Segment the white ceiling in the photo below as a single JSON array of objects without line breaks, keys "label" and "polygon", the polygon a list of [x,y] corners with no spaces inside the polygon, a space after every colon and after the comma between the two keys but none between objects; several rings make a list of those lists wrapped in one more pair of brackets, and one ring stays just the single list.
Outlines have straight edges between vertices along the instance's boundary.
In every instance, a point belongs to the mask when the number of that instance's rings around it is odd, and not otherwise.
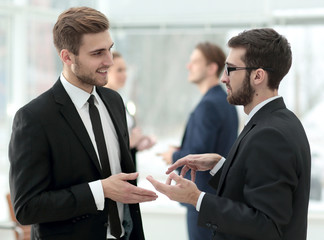
[{"label": "white ceiling", "polygon": [[154,28],[159,27],[192,27],[231,27],[254,26],[280,25],[287,24],[324,24],[324,0],[232,0],[228,1],[206,0],[162,0],[158,1],[146,0],[105,0],[103,1],[98,1],[99,8],[106,13],[115,26],[122,28],[150,27]]}]

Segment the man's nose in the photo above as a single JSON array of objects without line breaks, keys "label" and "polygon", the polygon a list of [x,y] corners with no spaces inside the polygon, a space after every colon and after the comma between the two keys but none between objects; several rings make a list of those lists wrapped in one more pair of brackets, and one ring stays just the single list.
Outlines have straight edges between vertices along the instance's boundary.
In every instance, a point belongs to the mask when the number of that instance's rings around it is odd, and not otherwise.
[{"label": "man's nose", "polygon": [[108,66],[112,66],[113,64],[113,57],[111,53],[112,52],[107,52],[109,53],[105,54],[104,58],[103,62],[104,60],[104,65]]},{"label": "man's nose", "polygon": [[221,82],[223,83],[227,83],[229,81],[229,77],[224,70],[223,73],[221,77]]}]

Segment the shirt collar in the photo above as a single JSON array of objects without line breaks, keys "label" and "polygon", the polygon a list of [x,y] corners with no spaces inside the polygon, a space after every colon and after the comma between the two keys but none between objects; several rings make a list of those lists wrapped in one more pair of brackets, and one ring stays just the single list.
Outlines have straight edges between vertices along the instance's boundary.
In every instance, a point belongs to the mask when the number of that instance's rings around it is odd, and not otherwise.
[{"label": "shirt collar", "polygon": [[249,114],[245,123],[246,126],[248,123],[255,114],[256,113],[264,106],[268,103],[278,98],[280,98],[280,96],[275,96],[270,98],[269,98],[263,101],[254,107],[250,113]]},{"label": "shirt collar", "polygon": [[95,96],[95,101],[98,105],[98,97],[99,97],[96,91],[96,87],[94,85],[92,93],[90,94],[87,92],[75,86],[66,80],[62,72],[60,78],[60,79],[63,86],[74,104],[78,109],[81,109],[87,102],[91,94],[92,94]]}]

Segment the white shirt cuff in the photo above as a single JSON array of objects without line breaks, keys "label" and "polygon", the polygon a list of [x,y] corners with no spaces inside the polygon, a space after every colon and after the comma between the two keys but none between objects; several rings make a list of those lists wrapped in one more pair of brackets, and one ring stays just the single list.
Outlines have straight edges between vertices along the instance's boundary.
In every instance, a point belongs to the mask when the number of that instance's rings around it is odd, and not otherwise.
[{"label": "white shirt cuff", "polygon": [[199,212],[200,211],[201,203],[205,194],[207,194],[205,192],[201,192],[201,194],[199,196],[196,206],[196,210]]},{"label": "white shirt cuff", "polygon": [[102,185],[100,180],[96,180],[98,181],[89,182],[89,186],[93,195],[95,201],[96,207],[97,205],[97,210],[103,210],[104,208],[105,199],[104,196]]},{"label": "white shirt cuff", "polygon": [[226,159],[223,157],[219,160],[219,161],[214,167],[214,168],[210,170],[210,173],[213,177],[223,165]]}]

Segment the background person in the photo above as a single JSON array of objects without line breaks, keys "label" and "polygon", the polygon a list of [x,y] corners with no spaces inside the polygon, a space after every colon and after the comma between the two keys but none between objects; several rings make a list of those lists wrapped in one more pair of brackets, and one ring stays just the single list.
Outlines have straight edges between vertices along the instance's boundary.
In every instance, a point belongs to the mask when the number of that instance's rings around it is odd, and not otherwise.
[{"label": "background person", "polygon": [[[9,146],[10,174],[9,178],[11,197],[18,221],[23,224],[32,224],[32,239],[78,240],[83,239],[99,240],[114,239],[144,239],[141,216],[138,203],[157,199],[155,193],[135,186],[138,173],[134,173],[135,167],[130,155],[128,132],[123,101],[115,91],[103,87],[107,82],[107,74],[109,67],[113,64],[111,52],[113,42],[110,36],[108,19],[97,10],[85,7],[67,9],[58,18],[53,30],[54,43],[63,64],[63,72],[53,87],[20,109],[14,119],[11,140]],[[98,132],[98,125],[103,127]]]},{"label": "background person", "polygon": [[[212,174],[216,173],[209,183],[217,190],[216,194],[204,193],[200,191],[194,183],[181,177],[174,173],[170,174],[166,184],[159,183],[150,176],[148,178],[157,190],[165,194],[173,200],[192,204],[199,212],[198,224],[213,231],[213,239],[222,239],[305,240],[307,235],[307,217],[310,187],[310,172],[311,160],[309,143],[302,125],[294,113],[287,109],[282,97],[278,96],[278,90],[280,82],[290,69],[292,61],[292,55],[290,45],[286,38],[269,28],[245,31],[230,39],[228,43],[230,51],[226,61],[225,71],[221,79],[226,85],[228,93],[228,101],[232,104],[244,106],[244,110],[248,117],[246,125],[235,142],[225,161],[219,154],[205,154],[189,155],[178,161],[168,169],[167,173],[183,165],[181,176],[190,168],[194,181],[196,171],[211,170]],[[175,180],[176,185],[171,185],[171,180]],[[222,171],[217,171],[220,166]]]},{"label": "background person", "polygon": [[[129,133],[131,153],[133,159],[135,163],[136,168],[136,152],[145,150],[151,148],[156,142],[155,138],[151,136],[143,135],[141,129],[136,125],[135,121],[135,117],[131,114],[129,112],[126,107],[126,116]],[[114,64],[108,69],[108,83],[104,86],[114,90],[118,91],[124,87],[127,79],[127,66],[122,56],[119,52],[116,51],[112,52]]]},{"label": "background person", "polygon": [[[238,117],[235,107],[229,104],[226,99],[227,95],[220,85],[219,76],[224,68],[225,60],[225,55],[219,46],[214,44],[207,42],[197,44],[191,55],[190,60],[187,66],[189,74],[188,81],[196,85],[203,96],[199,103],[190,115],[182,141],[180,148],[170,146],[168,150],[161,154],[167,164],[171,164],[175,162],[179,159],[189,154],[206,153],[219,153],[226,157],[237,136],[238,130]],[[197,225],[198,217],[198,213],[193,205],[184,204],[187,208],[187,227],[189,239],[192,240],[211,239],[211,231]],[[216,190],[206,184],[211,177],[208,171],[197,172],[196,183],[199,189],[203,191],[215,194]],[[190,175],[188,172],[185,177],[190,179]]]}]

